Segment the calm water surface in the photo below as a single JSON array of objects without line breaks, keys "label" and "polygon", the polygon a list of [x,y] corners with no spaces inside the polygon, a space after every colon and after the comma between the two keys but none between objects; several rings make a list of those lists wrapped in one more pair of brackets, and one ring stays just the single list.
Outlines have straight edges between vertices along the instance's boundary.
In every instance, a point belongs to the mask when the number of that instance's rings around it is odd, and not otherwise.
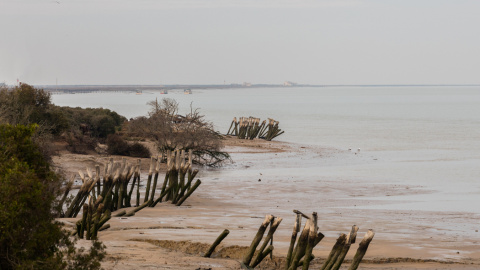
[{"label": "calm water surface", "polygon": [[[147,102],[165,97],[172,98],[180,102],[180,114],[188,112],[191,106],[198,109],[223,133],[227,131],[234,116],[254,116],[262,119],[273,118],[280,121],[280,128],[286,131],[278,139],[283,141],[344,149],[360,147],[362,155],[374,158],[379,161],[360,166],[347,164],[333,168],[309,168],[312,178],[319,174],[337,179],[352,179],[416,185],[435,192],[420,197],[406,196],[388,198],[393,204],[381,208],[445,211],[463,211],[480,213],[476,206],[480,200],[480,87],[374,87],[370,88],[350,87],[319,88],[282,88],[203,90],[193,90],[193,95],[184,95],[182,91],[171,91],[166,96],[154,91],[144,91],[142,95],[123,93],[60,94],[52,96],[53,102],[60,106],[102,107],[111,109],[129,118],[146,115],[148,110]],[[394,203],[398,198],[402,202]],[[405,199],[412,201],[405,204]]]}]

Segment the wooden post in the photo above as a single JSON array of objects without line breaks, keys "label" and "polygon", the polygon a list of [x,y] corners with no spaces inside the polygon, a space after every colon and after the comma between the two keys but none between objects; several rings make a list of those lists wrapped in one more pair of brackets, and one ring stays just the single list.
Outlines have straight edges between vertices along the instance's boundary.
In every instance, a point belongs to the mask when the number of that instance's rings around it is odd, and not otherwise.
[{"label": "wooden post", "polygon": [[84,231],[85,231],[87,224],[88,209],[88,205],[86,204],[84,204],[83,207],[83,212],[82,216],[81,227],[79,233],[78,232],[79,237],[83,239],[84,235]]},{"label": "wooden post", "polygon": [[210,246],[209,250],[205,253],[204,257],[210,257],[213,252],[215,249],[228,234],[229,234],[229,230],[227,229],[225,229],[217,238],[214,243]]},{"label": "wooden post", "polygon": [[91,198],[87,207],[88,211],[87,218],[86,223],[87,221],[87,227],[86,225],[87,231],[86,236],[86,240],[91,240],[92,224],[93,207],[93,203],[90,201],[92,200]]},{"label": "wooden post", "polygon": [[321,268],[321,270],[327,270],[331,268],[335,262],[338,256],[341,251],[346,240],[346,235],[342,233],[338,238],[336,242],[324,263]]},{"label": "wooden post", "polygon": [[198,178],[196,182],[188,191],[187,194],[184,195],[176,204],[176,206],[181,206],[186,199],[196,190],[201,183],[201,182]]},{"label": "wooden post", "polygon": [[[130,201],[134,190],[137,179],[137,177],[139,182],[139,171],[140,167],[141,159],[137,159],[137,165],[134,166],[134,172],[132,184],[128,195],[128,200]],[[131,206],[130,204],[129,206]]]},{"label": "wooden post", "polygon": [[[231,124],[226,134],[227,135],[231,134],[230,133],[230,129],[231,131],[232,127],[235,123],[235,117]],[[233,134],[233,131],[232,132]]]},{"label": "wooden post", "polygon": [[345,257],[348,252],[352,242],[355,242],[356,235],[359,228],[355,225],[353,225],[351,231],[347,236],[346,242],[345,243],[335,263],[332,267],[331,269],[334,270],[338,270],[343,262]]},{"label": "wooden post", "polygon": [[97,163],[97,165],[95,165],[95,171],[96,173],[95,177],[95,181],[97,185],[97,194],[100,195],[101,193],[100,176],[100,167]]},{"label": "wooden post", "polygon": [[95,215],[93,230],[92,235],[92,239],[96,240],[97,238],[97,234],[100,227],[99,226],[100,217],[102,213],[103,209],[103,204],[99,204],[97,209],[96,210],[96,217]]},{"label": "wooden post", "polygon": [[[72,175],[71,180],[67,182],[64,193],[59,203],[59,205],[62,205],[62,208],[64,204],[66,199],[67,198],[70,191],[73,185],[74,181],[75,175]],[[66,213],[61,215],[63,216],[61,217],[66,217]],[[62,211],[63,213],[63,210]]]},{"label": "wooden post", "polygon": [[99,224],[100,229],[104,224],[111,218],[111,214],[110,210],[107,209],[103,214],[100,219]]},{"label": "wooden post", "polygon": [[262,254],[269,242],[273,237],[273,235],[283,219],[278,217],[274,219],[272,224],[271,225],[266,237],[262,245],[258,251],[258,253],[256,257],[253,261],[253,264],[251,265],[256,265],[264,258],[261,258]]},{"label": "wooden post", "polygon": [[310,219],[308,219],[300,236],[299,237],[298,241],[293,253],[291,263],[289,267],[290,270],[294,270],[297,269],[299,261],[303,256],[305,254],[305,250],[307,245],[308,237],[310,231],[310,227],[313,226],[313,221]]},{"label": "wooden post", "polygon": [[372,229],[368,230],[364,238],[360,243],[351,265],[348,270],[355,270],[357,269],[365,254],[367,250],[369,245],[373,238],[375,234],[374,233]]},{"label": "wooden post", "polygon": [[136,206],[138,207],[140,204],[140,190],[139,192],[140,186],[140,180],[141,182],[140,173],[140,166],[139,164],[138,169],[135,173],[137,177],[137,182],[136,199]]},{"label": "wooden post", "polygon": [[296,222],[295,222],[292,234],[291,239],[290,245],[287,254],[286,261],[285,270],[289,270],[288,269],[291,263],[292,255],[296,240],[298,232],[300,231],[301,221],[302,215],[298,213],[297,212],[296,218]]},{"label": "wooden post", "polygon": [[263,253],[262,252],[259,258],[259,260],[257,260],[254,264],[253,263],[251,267],[254,268],[267,256],[271,253],[272,253],[274,248],[271,244]]},{"label": "wooden post", "polygon": [[154,178],[153,185],[151,192],[150,201],[152,201],[154,200],[154,196],[156,191],[157,182],[159,173],[160,165],[160,159],[158,156],[157,159],[155,170],[155,174]]},{"label": "wooden post", "polygon": [[[298,267],[303,267],[305,260],[305,258],[303,259],[299,262]],[[310,256],[309,262],[310,261],[312,261],[315,257],[312,253]]]},{"label": "wooden post", "polygon": [[113,216],[114,217],[120,217],[125,215],[126,214],[126,210],[120,210],[116,212]]},{"label": "wooden post", "polygon": [[250,246],[243,260],[243,263],[248,266],[250,263],[255,252],[256,248],[262,239],[265,231],[268,226],[273,218],[275,218],[271,215],[266,215],[265,219],[259,228],[259,229]]},{"label": "wooden post", "polygon": [[313,226],[310,227],[307,246],[306,248],[304,261],[303,265],[302,270],[308,270],[310,263],[312,252],[315,245],[315,241],[317,237],[317,213],[313,211],[312,218]]},{"label": "wooden post", "polygon": [[151,157],[151,159],[149,171],[147,183],[146,188],[145,198],[144,199],[144,204],[147,200],[148,202],[150,187],[154,166],[154,157]]},{"label": "wooden post", "polygon": [[155,205],[157,204],[162,201],[162,200],[166,195],[167,194],[169,193],[172,187],[170,185],[165,191],[161,193],[161,195],[150,205],[153,207],[157,206]]}]

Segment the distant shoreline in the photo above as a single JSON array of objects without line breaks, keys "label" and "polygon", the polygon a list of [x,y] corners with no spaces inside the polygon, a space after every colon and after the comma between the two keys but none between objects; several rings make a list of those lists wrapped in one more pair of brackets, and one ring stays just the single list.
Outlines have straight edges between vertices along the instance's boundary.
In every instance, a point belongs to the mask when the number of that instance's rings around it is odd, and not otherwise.
[{"label": "distant shoreline", "polygon": [[263,88],[286,88],[290,89],[293,88],[316,87],[322,88],[343,87],[360,87],[358,88],[367,87],[471,87],[480,86],[480,84],[398,84],[388,85],[384,84],[358,85],[319,85],[299,84],[290,86],[286,86],[279,84],[254,84],[247,86],[237,84],[223,85],[183,85],[180,84],[176,85],[57,85],[36,85],[34,86],[50,92],[79,92],[114,91],[126,91],[133,92],[147,90],[153,91],[158,90],[158,91],[163,90],[200,89],[204,90],[209,89],[240,89]]}]

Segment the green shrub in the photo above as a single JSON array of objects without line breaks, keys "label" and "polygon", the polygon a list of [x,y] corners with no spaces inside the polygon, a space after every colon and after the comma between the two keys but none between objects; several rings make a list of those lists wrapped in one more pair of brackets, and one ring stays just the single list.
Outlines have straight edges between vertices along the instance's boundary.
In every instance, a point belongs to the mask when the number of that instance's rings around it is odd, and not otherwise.
[{"label": "green shrub", "polygon": [[147,158],[151,157],[151,153],[149,149],[143,145],[137,142],[134,142],[129,148],[129,156],[143,158]]},{"label": "green shrub", "polygon": [[[36,125],[24,126],[0,125],[0,262],[0,269],[73,269],[73,265],[85,255],[81,252],[77,252],[67,234],[54,219],[58,214],[55,210],[56,197],[60,194],[61,180],[52,170],[32,138]],[[86,257],[92,264],[93,269],[99,269],[99,262],[105,254],[103,245],[96,244],[93,248],[94,252]]]},{"label": "green shrub", "polygon": [[112,135],[108,135],[106,142],[108,148],[107,149],[108,154],[115,155],[128,155],[129,153],[129,146],[127,142],[120,136],[115,134],[110,134]]},{"label": "green shrub", "polygon": [[138,142],[131,144],[131,145],[120,136],[116,134],[109,134],[106,141],[107,147],[107,152],[112,155],[119,155],[136,157],[147,158],[151,156],[150,150]]}]

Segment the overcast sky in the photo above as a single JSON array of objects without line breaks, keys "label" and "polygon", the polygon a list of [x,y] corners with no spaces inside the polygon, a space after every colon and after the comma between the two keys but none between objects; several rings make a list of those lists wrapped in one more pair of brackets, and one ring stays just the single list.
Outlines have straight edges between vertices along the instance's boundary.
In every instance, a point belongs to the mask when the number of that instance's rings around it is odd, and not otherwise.
[{"label": "overcast sky", "polygon": [[0,0],[0,80],[12,85],[17,79],[32,84],[54,84],[58,77],[58,84],[181,84],[282,83],[287,80],[300,83],[313,84],[480,84],[480,1],[408,0],[315,0],[169,0],[57,0]]}]

